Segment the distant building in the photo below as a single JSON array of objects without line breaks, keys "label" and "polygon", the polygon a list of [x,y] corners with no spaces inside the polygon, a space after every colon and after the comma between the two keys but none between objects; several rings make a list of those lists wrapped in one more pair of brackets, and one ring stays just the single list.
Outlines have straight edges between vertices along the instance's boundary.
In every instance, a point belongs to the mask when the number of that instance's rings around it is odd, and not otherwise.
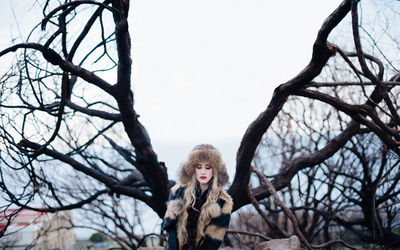
[{"label": "distant building", "polygon": [[[0,240],[0,248],[5,249],[14,249],[16,250],[30,248],[36,250],[45,250],[62,249],[64,250],[73,249],[76,239],[73,229],[71,226],[72,217],[69,211],[62,211],[55,213],[46,213],[23,209],[12,219],[11,223],[7,228],[5,235]],[[0,230],[5,228],[7,224],[7,217],[16,211],[15,209],[8,209],[0,214]]]}]

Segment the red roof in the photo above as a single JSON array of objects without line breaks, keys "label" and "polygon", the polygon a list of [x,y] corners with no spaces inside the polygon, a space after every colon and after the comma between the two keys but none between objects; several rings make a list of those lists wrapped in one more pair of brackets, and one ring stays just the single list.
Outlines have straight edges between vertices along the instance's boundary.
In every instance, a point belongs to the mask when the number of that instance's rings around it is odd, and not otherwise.
[{"label": "red roof", "polygon": [[[39,212],[31,210],[25,209],[20,210],[16,215],[13,215],[13,219],[12,224],[19,226],[26,226],[30,224],[35,224],[39,221],[36,219],[40,217],[45,214],[47,213],[43,212]],[[18,211],[18,209],[8,209],[0,213],[0,226],[3,227],[7,224],[7,220],[3,218],[5,218],[9,216]]]}]

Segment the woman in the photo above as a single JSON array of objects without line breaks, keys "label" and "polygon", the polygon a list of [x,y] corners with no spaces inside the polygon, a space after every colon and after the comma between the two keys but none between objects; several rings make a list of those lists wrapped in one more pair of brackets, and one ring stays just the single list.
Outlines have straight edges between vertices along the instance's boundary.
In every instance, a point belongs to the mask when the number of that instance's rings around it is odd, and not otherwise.
[{"label": "woman", "polygon": [[182,250],[195,249],[218,249],[225,235],[226,230],[229,225],[231,211],[233,203],[231,197],[222,189],[229,181],[229,177],[219,151],[211,145],[207,144],[196,145],[190,153],[187,161],[182,164],[178,174],[178,184],[171,188],[170,195],[164,220],[164,224],[163,228],[167,231],[168,237],[168,249],[178,249]]}]

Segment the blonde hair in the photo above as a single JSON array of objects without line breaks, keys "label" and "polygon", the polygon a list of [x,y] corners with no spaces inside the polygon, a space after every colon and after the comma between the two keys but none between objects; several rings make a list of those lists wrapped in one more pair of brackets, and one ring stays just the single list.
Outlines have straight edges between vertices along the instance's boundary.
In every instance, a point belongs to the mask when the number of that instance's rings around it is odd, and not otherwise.
[{"label": "blonde hair", "polygon": [[[197,224],[197,228],[196,245],[199,245],[201,239],[205,237],[205,227],[209,224],[211,220],[211,216],[208,212],[211,205],[216,203],[220,195],[222,188],[218,183],[218,171],[216,171],[216,166],[212,165],[213,173],[213,178],[210,182],[211,186],[206,201],[203,205],[200,210],[200,215]],[[194,204],[196,203],[196,190],[197,182],[195,174],[193,174],[188,184],[186,185],[184,195],[184,202],[185,200],[183,211],[179,219],[177,231],[178,237],[183,242],[179,242],[179,250],[187,241],[188,235],[187,230],[188,208],[190,207],[194,208]]]}]

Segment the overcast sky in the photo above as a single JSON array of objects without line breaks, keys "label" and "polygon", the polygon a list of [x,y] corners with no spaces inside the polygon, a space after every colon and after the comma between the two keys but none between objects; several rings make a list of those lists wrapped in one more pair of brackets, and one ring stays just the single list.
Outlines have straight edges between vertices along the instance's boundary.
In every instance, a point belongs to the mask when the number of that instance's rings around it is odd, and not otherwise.
[{"label": "overcast sky", "polygon": [[[207,142],[215,145],[221,150],[232,176],[235,160],[235,154],[246,128],[266,107],[276,86],[290,79],[303,69],[310,59],[312,46],[318,31],[324,20],[342,1],[336,0],[325,1],[317,0],[298,1],[236,0],[134,0],[131,5],[130,26],[133,48],[133,85],[136,109],[149,133],[160,160],[166,162],[172,175],[176,168],[195,144]],[[38,22],[41,14],[31,10],[28,1],[5,0],[0,11],[2,19],[0,26],[0,47],[4,48],[9,45],[12,37],[19,35],[26,37],[28,28]],[[12,5],[16,10],[12,13]]]},{"label": "overcast sky", "polygon": [[[165,161],[172,170],[179,164],[194,145],[198,143],[209,142],[220,148],[229,166],[233,168],[236,150],[247,127],[266,107],[276,86],[290,79],[303,69],[310,59],[312,46],[318,31],[325,18],[340,4],[339,0],[276,1],[256,0],[249,1],[229,0],[204,0],[200,1],[184,0],[134,0],[131,5],[130,26],[133,48],[133,86],[136,109],[149,133],[161,161]],[[20,34],[26,37],[26,29],[40,20],[31,21],[42,14],[29,11],[25,1],[5,0],[0,11],[2,19],[0,26],[0,45],[2,49],[10,43],[11,37]],[[10,6],[15,6],[15,14],[19,23],[18,27]]]},{"label": "overcast sky", "polygon": [[246,1],[231,0],[173,1],[133,1],[130,26],[133,42],[133,84],[136,97],[136,108],[142,115],[141,119],[154,139],[201,140],[211,138],[222,138],[241,137],[247,127],[266,106],[270,99],[273,89],[279,84],[286,81],[303,69],[310,59],[313,42],[323,21],[337,6],[340,1],[268,1],[264,0]]},{"label": "overcast sky", "polygon": [[[305,67],[311,57],[312,46],[318,31],[324,20],[342,1],[336,0],[278,1],[256,0],[134,0],[131,5],[130,26],[133,48],[133,85],[136,109],[141,116],[140,120],[146,127],[161,161],[165,161],[173,178],[176,168],[195,144],[207,142],[216,145],[222,152],[232,178],[234,173],[235,154],[247,126],[266,108],[275,87],[293,77]],[[21,5],[26,6],[27,1],[3,0],[0,12],[2,20],[0,24],[0,51],[10,44],[11,38],[19,33],[26,38],[26,29],[40,20],[33,20],[35,16],[40,17],[41,13],[29,12],[27,7],[18,9]],[[15,5],[19,23],[17,27],[10,5]]]},{"label": "overcast sky", "polygon": [[256,0],[252,1],[226,0],[210,0],[194,1],[186,0],[158,1],[133,1],[130,25],[133,42],[133,84],[137,110],[141,116],[141,120],[148,130],[161,160],[165,160],[170,168],[176,166],[176,152],[186,154],[196,143],[209,142],[220,148],[231,170],[233,168],[236,150],[247,127],[266,107],[276,86],[292,78],[305,67],[311,57],[312,46],[318,31],[324,20],[341,2],[337,0],[277,1]]}]

